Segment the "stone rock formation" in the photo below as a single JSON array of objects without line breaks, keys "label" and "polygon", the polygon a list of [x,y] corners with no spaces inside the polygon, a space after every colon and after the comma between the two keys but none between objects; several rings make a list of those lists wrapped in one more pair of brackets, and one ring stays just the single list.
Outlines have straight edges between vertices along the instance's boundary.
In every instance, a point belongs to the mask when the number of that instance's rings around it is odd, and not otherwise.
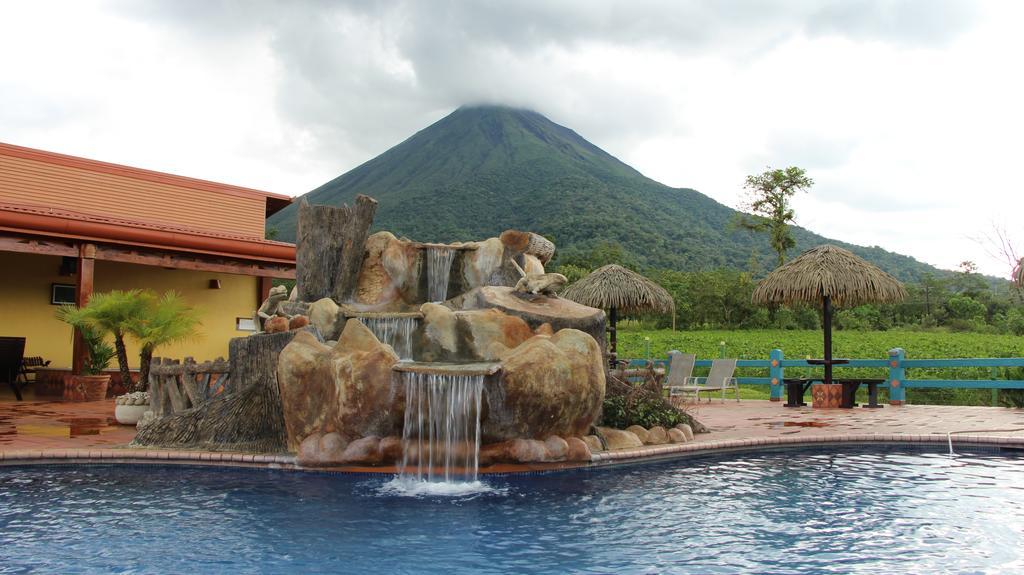
[{"label": "stone rock formation", "polygon": [[513,288],[501,286],[486,286],[472,290],[446,303],[450,308],[464,310],[497,309],[507,314],[521,318],[533,329],[538,329],[545,323],[555,332],[568,328],[585,332],[590,335],[599,345],[604,346],[606,318],[603,311],[560,298],[518,293]]},{"label": "stone rock formation", "polygon": [[366,252],[358,280],[356,294],[356,303],[377,308],[381,308],[394,303],[415,302],[425,298],[419,287],[421,274],[420,255],[421,250],[410,242],[397,239],[391,232],[382,231],[371,235],[366,242]]},{"label": "stone rock formation", "polygon": [[515,348],[534,335],[534,331],[521,318],[506,314],[496,309],[467,311],[454,311],[444,305],[428,303],[419,308],[423,315],[422,330],[424,336],[420,356],[423,361],[496,361],[511,348]]},{"label": "stone rock formation", "polygon": [[481,424],[485,443],[516,438],[544,438],[550,435],[569,436],[583,436],[599,416],[605,392],[605,376],[600,348],[592,337],[578,330],[564,329],[551,336],[534,336],[502,357],[501,391],[487,394],[489,409],[488,417]]},{"label": "stone rock formation", "polygon": [[390,435],[400,431],[400,421],[396,421],[391,402],[391,368],[399,359],[390,347],[380,343],[369,329],[357,321],[347,322],[336,345],[332,348],[321,343],[308,332],[300,332],[280,354],[277,373],[281,393],[289,450],[296,451],[305,438],[315,433],[323,434],[336,432],[348,442],[369,435]]},{"label": "stone rock formation", "polygon": [[514,291],[524,293],[535,295],[555,296],[560,289],[567,283],[567,279],[564,275],[556,273],[527,273],[514,287]]},{"label": "stone rock formation", "polygon": [[318,329],[325,340],[336,340],[340,334],[344,321],[344,316],[339,315],[340,306],[329,298],[322,298],[308,305],[307,315],[311,323]]}]

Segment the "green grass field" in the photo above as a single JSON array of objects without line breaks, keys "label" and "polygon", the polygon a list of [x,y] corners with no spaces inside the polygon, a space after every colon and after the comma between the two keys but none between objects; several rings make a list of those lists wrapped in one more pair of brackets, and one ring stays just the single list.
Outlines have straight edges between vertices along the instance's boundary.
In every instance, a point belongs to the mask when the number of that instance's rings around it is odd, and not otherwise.
[{"label": "green grass field", "polygon": [[[682,331],[637,329],[627,324],[618,334],[619,358],[666,358],[669,350],[675,349],[696,354],[699,360],[733,356],[740,359],[767,359],[771,349],[782,349],[786,358],[795,359],[810,357],[821,358],[823,353],[822,333],[818,331],[762,330],[739,331]],[[836,331],[833,335],[834,357],[857,359],[885,359],[890,348],[902,347],[906,352],[906,357],[914,359],[993,357],[1024,357],[1024,337],[1008,335],[891,330],[882,332]],[[991,405],[993,398],[990,390],[941,389],[910,389],[907,400],[912,403],[975,405]],[[988,368],[960,368],[956,369],[914,369],[908,375],[915,379],[963,379],[1020,378],[1024,375],[1000,369],[994,373]],[[836,373],[869,377],[886,377],[887,371],[883,369],[837,369]],[[740,397],[751,399],[768,398],[767,386],[743,386]],[[802,377],[820,375],[822,371],[791,367],[786,373]],[[741,376],[767,376],[766,370],[741,369],[736,372]]]}]

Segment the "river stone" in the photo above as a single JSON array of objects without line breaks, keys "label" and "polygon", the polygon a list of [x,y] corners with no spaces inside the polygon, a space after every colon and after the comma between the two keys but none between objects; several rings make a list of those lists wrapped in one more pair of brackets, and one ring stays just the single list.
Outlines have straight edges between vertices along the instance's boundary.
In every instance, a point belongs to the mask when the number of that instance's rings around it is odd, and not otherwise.
[{"label": "river stone", "polygon": [[681,431],[682,431],[687,441],[692,441],[694,438],[694,434],[692,429],[690,425],[686,424],[679,424],[674,427]]},{"label": "river stone", "polygon": [[648,437],[644,442],[645,444],[654,445],[659,445],[669,443],[669,439],[665,428],[661,426],[654,426],[648,430]]},{"label": "river stone", "polygon": [[510,462],[527,463],[547,461],[549,456],[548,451],[544,442],[538,440],[528,439],[515,439],[510,442],[508,453]]},{"label": "river stone", "polygon": [[628,427],[627,426],[626,431],[631,432],[636,435],[641,442],[645,444],[649,442],[648,440],[649,436],[649,431],[645,428],[639,425],[632,425]]},{"label": "river stone", "polygon": [[569,450],[569,446],[566,440],[557,436],[550,436],[544,440],[545,447],[547,451],[547,460],[552,461],[561,461],[565,460]]},{"label": "river stone", "polygon": [[672,428],[667,431],[667,435],[670,443],[683,443],[687,442],[684,432],[676,428]]},{"label": "river stone", "polygon": [[500,379],[495,386],[487,387],[485,393],[488,410],[487,418],[482,421],[482,433],[485,443],[517,438],[544,438],[550,435],[569,436],[582,436],[600,415],[605,391],[605,375],[600,348],[590,336],[577,330],[567,329],[558,332],[553,336],[534,336],[502,357],[502,369]]},{"label": "river stone", "polygon": [[613,450],[642,447],[643,443],[635,434],[629,431],[601,427],[597,430],[604,438],[609,450]]},{"label": "river stone", "polygon": [[545,442],[531,439],[514,439],[501,442],[485,444],[480,448],[479,457],[480,464],[486,466],[498,463],[536,463],[550,460],[550,456]]},{"label": "river stone", "polygon": [[401,437],[395,436],[389,436],[381,439],[379,446],[383,465],[396,464],[401,463],[403,452],[403,446]]},{"label": "river stone", "polygon": [[554,296],[536,295],[515,292],[513,288],[501,286],[484,286],[472,290],[446,303],[452,308],[466,310],[496,308],[507,314],[522,318],[532,329],[537,330],[546,322],[554,332],[569,328],[582,331],[590,335],[603,349],[605,338],[605,315],[603,311],[576,303],[570,300]]},{"label": "river stone", "polygon": [[322,435],[318,433],[313,433],[308,436],[301,442],[296,455],[296,461],[299,465],[306,466],[318,465],[320,461],[320,452],[319,443]]},{"label": "river stone", "polygon": [[565,439],[567,446],[566,460],[574,462],[587,462],[591,461],[592,455],[591,449],[585,441],[577,437],[570,437]]},{"label": "river stone", "polygon": [[374,436],[368,436],[356,440],[350,443],[344,451],[341,457],[341,463],[346,464],[354,464],[377,465],[382,462],[381,443],[381,438]]},{"label": "river stone", "polygon": [[583,440],[589,448],[591,452],[599,452],[604,450],[604,447],[599,437],[595,435],[588,435],[583,437]]},{"label": "river stone", "polygon": [[347,322],[337,344],[332,348],[322,344],[308,331],[299,332],[280,354],[278,366],[278,382],[280,387],[289,450],[297,450],[302,441],[311,434],[337,432],[347,440],[372,435],[390,435],[400,430],[401,421],[397,421],[396,410],[392,408],[391,383],[391,368],[399,359],[390,347],[379,342],[370,330],[359,321]]},{"label": "river stone", "polygon": [[314,433],[305,438],[301,443],[296,458],[296,463],[307,467],[337,464],[342,461],[344,452],[347,446],[347,441],[337,433],[333,432],[325,434]]}]

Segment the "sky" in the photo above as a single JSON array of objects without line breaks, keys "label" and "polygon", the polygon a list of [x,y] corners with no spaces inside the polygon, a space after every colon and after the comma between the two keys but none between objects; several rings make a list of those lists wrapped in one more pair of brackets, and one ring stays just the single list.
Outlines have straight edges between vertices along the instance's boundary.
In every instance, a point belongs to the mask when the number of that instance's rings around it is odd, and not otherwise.
[{"label": "sky", "polygon": [[950,270],[970,259],[985,273],[1006,277],[1010,268],[999,255],[997,229],[1024,253],[1024,188],[1016,170],[1024,158],[1024,33],[1024,2],[937,0],[706,1],[666,0],[365,1],[77,0],[67,2],[0,0],[0,141],[292,195],[304,193],[387,150],[463,104],[494,103],[533,109],[568,127],[651,178],[671,186],[694,188],[733,208],[743,204],[745,175],[793,165],[804,168],[816,184],[793,200],[797,224],[825,236],[862,245],[877,245]]}]

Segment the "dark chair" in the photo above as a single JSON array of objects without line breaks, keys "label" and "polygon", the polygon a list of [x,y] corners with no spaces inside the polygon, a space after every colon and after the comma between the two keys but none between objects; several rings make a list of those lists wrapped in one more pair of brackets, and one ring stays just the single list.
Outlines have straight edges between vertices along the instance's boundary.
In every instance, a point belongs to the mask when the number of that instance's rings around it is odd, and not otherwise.
[{"label": "dark chair", "polygon": [[0,337],[0,381],[6,381],[11,387],[18,401],[22,401],[22,397],[18,378],[21,373],[25,342],[25,337]]},{"label": "dark chair", "polygon": [[[50,360],[45,360],[40,356],[33,356],[29,357],[24,357],[22,361],[22,367],[20,371],[20,377],[23,385],[27,385],[35,380],[36,373],[38,368],[45,368],[51,363]],[[32,379],[28,378],[33,375]]]}]

